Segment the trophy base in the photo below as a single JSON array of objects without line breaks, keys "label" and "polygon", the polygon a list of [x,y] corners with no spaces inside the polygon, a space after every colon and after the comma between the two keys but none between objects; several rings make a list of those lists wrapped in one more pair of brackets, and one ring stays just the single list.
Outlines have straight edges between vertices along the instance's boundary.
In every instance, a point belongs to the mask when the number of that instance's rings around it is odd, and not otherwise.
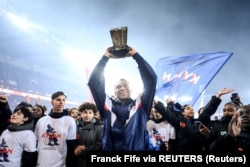
[{"label": "trophy base", "polygon": [[129,51],[129,49],[127,45],[126,48],[117,50],[116,48],[115,50],[113,46],[110,50],[110,54],[111,52],[114,56],[119,57],[125,57],[125,56]]}]

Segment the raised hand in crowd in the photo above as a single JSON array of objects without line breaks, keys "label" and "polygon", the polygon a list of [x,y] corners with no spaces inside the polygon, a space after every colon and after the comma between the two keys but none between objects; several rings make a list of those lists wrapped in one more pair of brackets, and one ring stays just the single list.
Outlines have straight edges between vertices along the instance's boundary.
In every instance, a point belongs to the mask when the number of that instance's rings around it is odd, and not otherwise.
[{"label": "raised hand in crowd", "polygon": [[38,106],[41,102],[41,99],[39,95],[36,99],[36,103]]},{"label": "raised hand in crowd", "polygon": [[217,98],[219,98],[223,95],[230,93],[234,91],[234,89],[222,88],[216,95]]},{"label": "raised hand in crowd", "polygon": [[31,104],[32,99],[30,99],[32,98],[28,95],[25,96],[25,101],[29,104]]},{"label": "raised hand in crowd", "polygon": [[0,95],[0,102],[5,103],[9,102],[8,101],[8,96],[6,95]]},{"label": "raised hand in crowd", "polygon": [[241,130],[241,126],[242,120],[238,118],[240,118],[240,114],[238,111],[237,114],[236,112],[229,123],[228,128],[228,135],[233,136],[231,137],[236,137],[240,135]]}]

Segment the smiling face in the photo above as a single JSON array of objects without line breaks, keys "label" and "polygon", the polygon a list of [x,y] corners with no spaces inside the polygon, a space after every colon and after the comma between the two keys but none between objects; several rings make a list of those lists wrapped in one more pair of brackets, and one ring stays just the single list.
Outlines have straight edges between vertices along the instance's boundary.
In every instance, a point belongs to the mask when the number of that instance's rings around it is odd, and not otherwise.
[{"label": "smiling face", "polygon": [[129,98],[131,94],[131,90],[129,84],[129,82],[128,81],[124,79],[120,79],[118,83],[115,86],[115,94],[118,99],[122,101],[124,101]]},{"label": "smiling face", "polygon": [[40,118],[41,117],[43,113],[42,108],[38,106],[34,106],[32,110],[32,117],[35,118]]},{"label": "smiling face", "polygon": [[83,112],[82,110],[81,117],[84,123],[86,123],[91,122],[94,117],[94,115],[95,115],[93,110],[89,109],[85,109]]},{"label": "smiling face", "polygon": [[24,122],[28,120],[28,117],[25,117],[23,113],[22,113],[20,109],[15,111],[14,112],[11,116],[10,121],[10,123],[11,123],[19,125],[23,124]]}]

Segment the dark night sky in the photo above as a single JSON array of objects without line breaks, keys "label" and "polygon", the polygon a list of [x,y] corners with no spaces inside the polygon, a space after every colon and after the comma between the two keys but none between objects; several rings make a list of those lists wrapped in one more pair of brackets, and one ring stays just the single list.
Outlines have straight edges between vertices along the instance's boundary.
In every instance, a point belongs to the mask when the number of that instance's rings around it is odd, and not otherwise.
[{"label": "dark night sky", "polygon": [[[85,65],[91,69],[97,62],[103,54],[106,48],[112,44],[109,32],[110,28],[128,26],[128,44],[132,46],[154,67],[158,58],[169,56],[190,54],[195,53],[222,51],[234,52],[234,54],[231,58],[216,76],[207,88],[205,92],[205,97],[208,97],[224,87],[233,88],[240,94],[244,103],[250,103],[250,93],[247,82],[250,75],[249,49],[250,43],[250,1],[246,0],[127,0],[76,0],[72,1],[66,0],[44,0],[40,1],[28,0],[0,0],[0,61],[4,61],[8,58],[12,63],[21,66],[25,66],[27,62],[31,63],[36,70],[55,75],[59,73],[71,80],[77,79],[86,84],[86,77],[83,71]],[[134,61],[129,59],[110,61],[107,68],[107,79],[111,88],[110,92],[112,93],[113,85],[114,80],[124,76],[131,80],[135,92],[141,90],[138,80],[137,67]],[[34,26],[30,28],[21,28],[11,21],[9,13],[24,19]],[[229,100],[230,95],[224,97]],[[62,65],[66,68],[61,69]]]}]

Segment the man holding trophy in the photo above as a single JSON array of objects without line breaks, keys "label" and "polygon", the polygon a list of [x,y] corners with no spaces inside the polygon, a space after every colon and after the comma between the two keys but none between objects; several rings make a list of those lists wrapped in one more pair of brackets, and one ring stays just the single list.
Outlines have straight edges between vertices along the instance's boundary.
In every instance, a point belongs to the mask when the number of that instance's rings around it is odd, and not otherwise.
[{"label": "man holding trophy", "polygon": [[[111,29],[110,31],[113,43],[114,46],[108,48],[93,70],[88,83],[94,99],[100,113],[103,119],[104,132],[103,133],[103,151],[143,151],[147,149],[146,128],[146,123],[148,119],[155,93],[157,77],[153,69],[134,48],[127,46],[126,42],[127,38],[127,27],[120,27],[122,28]],[[120,79],[115,86],[114,92],[115,94],[115,98],[108,97],[105,92],[105,86],[104,69],[107,63],[111,59],[124,58],[131,57],[137,62],[144,88],[144,91],[134,100],[130,97],[131,93],[129,82],[124,79]]]}]

